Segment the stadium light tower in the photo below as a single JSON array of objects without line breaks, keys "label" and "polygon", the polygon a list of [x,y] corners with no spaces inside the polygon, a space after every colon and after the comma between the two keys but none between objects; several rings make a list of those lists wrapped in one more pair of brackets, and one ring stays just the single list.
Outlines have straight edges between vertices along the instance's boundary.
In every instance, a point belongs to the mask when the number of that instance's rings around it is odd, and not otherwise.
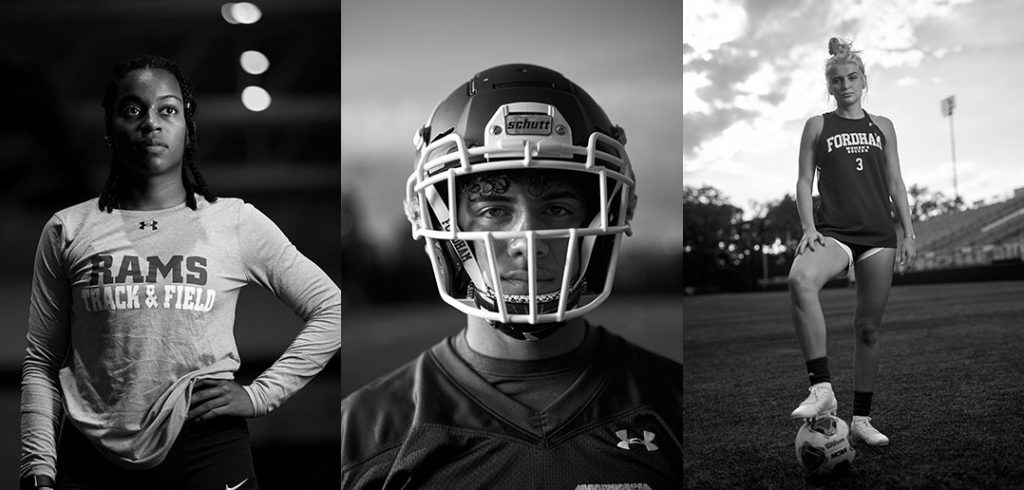
[{"label": "stadium light tower", "polygon": [[955,141],[953,119],[953,111],[955,107],[955,94],[941,100],[941,110],[943,115],[948,117],[950,123],[951,151],[953,167],[953,173],[954,195],[955,199],[959,200],[956,166],[955,147]]}]

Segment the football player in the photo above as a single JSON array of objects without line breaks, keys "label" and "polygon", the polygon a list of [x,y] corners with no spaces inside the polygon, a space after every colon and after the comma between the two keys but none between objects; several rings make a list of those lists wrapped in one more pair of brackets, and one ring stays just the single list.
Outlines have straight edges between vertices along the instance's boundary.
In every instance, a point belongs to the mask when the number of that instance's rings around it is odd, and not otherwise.
[{"label": "football player", "polygon": [[[265,215],[240,199],[216,197],[200,174],[195,162],[196,104],[190,84],[176,64],[163,58],[139,57],[118,65],[103,97],[107,139],[112,155],[111,174],[99,197],[56,212],[45,226],[36,253],[30,304],[27,354],[23,368],[21,410],[21,488],[132,489],[258,489],[245,418],[267,414],[298,390],[322,369],[340,346],[340,291],[325,273],[300,253]],[[232,380],[240,362],[234,338],[235,305],[241,288],[254,282],[270,290],[304,319],[305,327],[279,360],[247,386]]]},{"label": "football player", "polygon": [[414,237],[423,239],[441,298],[467,316],[465,329],[433,346],[414,360],[342,400],[342,487],[347,489],[412,488],[679,488],[682,482],[681,407],[681,365],[637,347],[583,318],[609,296],[622,236],[628,233],[635,201],[635,177],[624,147],[625,135],[586,92],[559,73],[540,66],[513,63],[481,71],[443,100],[415,136],[416,164],[407,184],[406,209]]}]

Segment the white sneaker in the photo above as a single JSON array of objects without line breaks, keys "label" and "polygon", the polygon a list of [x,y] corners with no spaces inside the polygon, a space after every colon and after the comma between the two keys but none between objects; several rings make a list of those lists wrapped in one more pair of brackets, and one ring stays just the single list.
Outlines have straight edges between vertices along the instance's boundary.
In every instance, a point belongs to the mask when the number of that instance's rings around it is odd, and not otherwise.
[{"label": "white sneaker", "polygon": [[814,418],[825,415],[835,415],[837,410],[837,402],[833,392],[831,383],[827,382],[823,382],[814,385],[809,388],[810,394],[791,414],[791,418],[796,419],[807,419]]},{"label": "white sneaker", "polygon": [[886,446],[890,443],[888,437],[882,434],[870,424],[871,417],[863,416],[854,416],[851,422],[850,427],[854,440],[862,441],[871,446]]}]

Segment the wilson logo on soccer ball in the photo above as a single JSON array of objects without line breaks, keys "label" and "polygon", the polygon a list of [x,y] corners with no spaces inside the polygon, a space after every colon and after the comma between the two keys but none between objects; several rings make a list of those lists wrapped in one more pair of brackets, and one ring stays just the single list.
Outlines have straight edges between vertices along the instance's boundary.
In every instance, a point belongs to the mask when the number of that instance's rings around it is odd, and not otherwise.
[{"label": "wilson logo on soccer ball", "polygon": [[847,424],[839,418],[832,416],[823,416],[805,423],[799,429],[794,442],[797,462],[806,473],[817,475],[826,475],[849,467],[855,458],[855,451],[849,441],[849,430]]}]

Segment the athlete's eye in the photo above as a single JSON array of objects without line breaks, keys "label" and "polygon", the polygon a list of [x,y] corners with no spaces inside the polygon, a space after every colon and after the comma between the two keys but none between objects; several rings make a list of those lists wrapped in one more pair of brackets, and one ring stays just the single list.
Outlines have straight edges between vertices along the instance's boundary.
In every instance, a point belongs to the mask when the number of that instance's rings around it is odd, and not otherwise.
[{"label": "athlete's eye", "polygon": [[554,205],[547,208],[547,214],[557,217],[563,217],[572,214],[573,210],[567,206],[559,205]]},{"label": "athlete's eye", "polygon": [[478,211],[477,215],[484,218],[496,219],[505,217],[509,216],[509,211],[501,207],[492,206],[482,208]]},{"label": "athlete's eye", "polygon": [[135,105],[127,105],[121,108],[121,115],[128,117],[135,117],[141,114],[141,108]]}]

